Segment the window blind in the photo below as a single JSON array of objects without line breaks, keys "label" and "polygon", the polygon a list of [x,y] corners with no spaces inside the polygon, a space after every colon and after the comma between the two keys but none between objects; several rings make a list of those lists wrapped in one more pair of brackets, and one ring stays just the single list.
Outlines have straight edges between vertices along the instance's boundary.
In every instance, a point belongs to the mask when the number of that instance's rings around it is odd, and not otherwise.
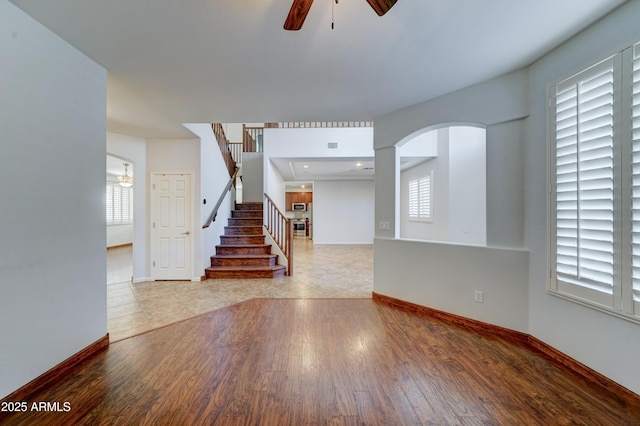
[{"label": "window blind", "polygon": [[432,176],[428,175],[419,179],[419,216],[424,219],[431,219],[431,177]]},{"label": "window blind", "polygon": [[419,183],[418,179],[414,179],[409,181],[409,218],[417,218],[419,214]]},{"label": "window blind", "polygon": [[121,223],[132,223],[131,193],[132,191],[128,188],[121,187]]},{"label": "window blind", "polygon": [[632,83],[631,94],[631,111],[632,159],[632,288],[633,298],[635,302],[640,302],[640,44],[636,44],[633,48]]},{"label": "window blind", "polygon": [[106,191],[106,221],[108,224],[113,222],[113,186],[109,184],[107,184]]},{"label": "window blind", "polygon": [[113,224],[122,224],[122,204],[121,200],[122,194],[122,187],[116,184],[113,185],[114,190],[113,207]]},{"label": "window blind", "polygon": [[614,108],[613,93],[614,87],[613,58],[610,58],[556,85],[555,171],[556,247],[556,269],[558,281],[608,294],[613,294],[614,264],[614,249],[613,120]]},{"label": "window blind", "polygon": [[106,188],[106,223],[111,225],[128,224],[133,223],[133,187],[121,187],[118,183],[108,182]]}]

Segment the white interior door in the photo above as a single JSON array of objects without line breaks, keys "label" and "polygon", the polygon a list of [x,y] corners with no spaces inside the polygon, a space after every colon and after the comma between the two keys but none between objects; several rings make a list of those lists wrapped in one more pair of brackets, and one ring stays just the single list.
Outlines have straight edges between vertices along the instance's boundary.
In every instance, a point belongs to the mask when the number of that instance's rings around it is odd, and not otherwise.
[{"label": "white interior door", "polygon": [[153,277],[157,280],[185,280],[191,278],[192,258],[192,178],[190,174],[154,174],[153,188],[154,204],[154,218],[152,223],[154,238],[154,258],[152,262]]}]

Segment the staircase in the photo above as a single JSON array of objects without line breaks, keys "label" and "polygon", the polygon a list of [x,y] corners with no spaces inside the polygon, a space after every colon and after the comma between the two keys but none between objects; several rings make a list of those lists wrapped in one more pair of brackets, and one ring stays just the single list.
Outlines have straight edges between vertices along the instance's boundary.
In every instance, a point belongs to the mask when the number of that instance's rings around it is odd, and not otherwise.
[{"label": "staircase", "polygon": [[271,245],[265,243],[265,237],[263,233],[263,202],[246,202],[241,204],[236,204],[236,208],[232,213],[225,228],[225,234],[221,236],[221,244],[216,247],[216,255],[211,257],[211,266],[204,271],[208,279],[225,278],[272,278],[284,276],[286,267],[277,264],[278,254],[271,254]]}]

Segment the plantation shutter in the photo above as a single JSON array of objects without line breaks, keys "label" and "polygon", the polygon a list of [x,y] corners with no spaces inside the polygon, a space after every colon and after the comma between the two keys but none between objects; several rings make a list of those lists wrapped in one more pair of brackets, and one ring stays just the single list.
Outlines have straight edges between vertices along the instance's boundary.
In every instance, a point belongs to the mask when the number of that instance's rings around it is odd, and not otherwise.
[{"label": "plantation shutter", "polygon": [[419,220],[431,220],[432,199],[431,195],[432,181],[432,177],[430,173],[429,175],[421,177],[417,179],[413,179],[409,181],[409,215],[410,219]]},{"label": "plantation shutter", "polygon": [[131,223],[132,219],[132,207],[131,198],[132,192],[131,187],[121,187],[122,201],[122,207],[121,205],[122,210],[121,223],[126,224]]},{"label": "plantation shutter", "polygon": [[432,176],[428,175],[419,179],[419,214],[420,218],[427,219],[431,219],[431,177]]},{"label": "plantation shutter", "polygon": [[632,119],[631,123],[632,129],[632,224],[632,288],[633,298],[635,302],[640,302],[640,44],[636,44],[633,49],[632,91]]},{"label": "plantation shutter", "polygon": [[106,189],[106,222],[109,224],[113,222],[113,196],[114,198],[113,189],[113,185],[111,184],[107,184]]},{"label": "plantation shutter", "polygon": [[118,184],[113,184],[113,191],[114,195],[113,200],[113,224],[121,224],[122,220],[122,187]]},{"label": "plantation shutter", "polygon": [[560,290],[564,284],[575,288],[569,292],[576,294],[575,286],[582,289],[576,293],[581,297],[605,304],[610,305],[614,282],[614,224],[613,117],[614,109],[613,92],[614,88],[613,57],[557,84],[555,96],[556,123],[555,136],[555,166],[556,170],[555,193],[556,229],[556,275]]},{"label": "plantation shutter", "polygon": [[409,181],[409,218],[418,218],[419,214],[419,183],[418,179]]}]

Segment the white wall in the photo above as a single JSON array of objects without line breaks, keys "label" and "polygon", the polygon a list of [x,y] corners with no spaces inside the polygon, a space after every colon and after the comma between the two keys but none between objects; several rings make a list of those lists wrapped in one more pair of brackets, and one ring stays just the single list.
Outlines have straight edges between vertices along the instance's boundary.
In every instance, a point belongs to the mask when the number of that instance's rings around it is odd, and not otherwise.
[{"label": "white wall", "polygon": [[[618,9],[528,68],[376,119],[375,135],[376,157],[376,222],[387,221],[393,225],[391,230],[378,230],[375,245],[374,291],[428,306],[442,306],[458,314],[528,333],[635,392],[640,394],[640,371],[637,367],[637,355],[640,351],[640,325],[545,293],[548,277],[548,224],[546,88],[548,84],[572,74],[639,39],[637,19],[640,14],[640,2],[625,3]],[[487,125],[488,200],[487,241],[492,246],[508,247],[502,249],[445,245],[445,253],[454,249],[451,257],[437,256],[430,244],[395,240],[396,211],[392,207],[397,191],[392,183],[377,180],[381,167],[387,179],[397,174],[397,166],[394,162],[395,143],[421,128],[449,122],[469,122]],[[478,312],[479,307],[468,301],[470,292],[480,287],[485,290],[485,304],[492,303],[491,294],[499,295],[499,303],[489,312]],[[450,277],[455,277],[460,300],[440,292],[438,287],[446,286]],[[433,270],[440,271],[440,280],[424,280],[424,272]],[[523,265],[521,257],[529,251],[528,268]],[[391,271],[402,271],[401,280]],[[526,295],[519,291],[525,283]],[[521,242],[526,250],[518,250]],[[487,271],[500,271],[492,275]],[[405,259],[415,259],[413,264]]]},{"label": "white wall", "polygon": [[[527,332],[527,290],[528,252],[524,250],[492,248],[445,243],[408,240],[401,241],[382,238],[374,238],[374,291],[383,294],[424,306],[523,332]],[[476,303],[474,299],[476,289],[484,293],[484,303]]]},{"label": "white wall", "polygon": [[[450,176],[449,133],[447,128],[437,130],[433,132],[436,136],[438,156],[425,162],[401,172],[400,183],[400,238],[443,241],[449,240],[450,200],[451,195],[450,186]],[[433,172],[432,191],[432,214],[433,220],[429,222],[417,222],[409,220],[408,203],[408,185],[410,180],[424,176]],[[404,152],[404,145],[401,150]]]},{"label": "white wall", "polygon": [[109,132],[107,136],[107,153],[129,160],[135,168],[135,176],[133,189],[134,193],[134,214],[133,237],[133,272],[134,282],[142,282],[150,280],[149,248],[147,236],[148,230],[147,185],[146,143],[144,139],[126,135]]},{"label": "white wall", "polygon": [[265,154],[265,159],[263,172],[264,174],[264,193],[268,194],[279,209],[283,212],[285,212],[285,183],[283,178],[276,168],[271,162]]},{"label": "white wall", "polygon": [[[377,226],[376,236],[395,238],[399,222],[397,207],[399,195],[399,170],[395,144],[421,131],[426,128],[460,124],[478,124],[486,127],[524,118],[528,115],[527,74],[526,70],[521,70],[421,104],[416,105],[376,118],[374,138],[376,178],[376,223],[389,222],[391,226],[387,231]],[[488,139],[487,144],[494,143],[500,145],[510,142],[501,139],[495,142]],[[506,138],[508,135],[496,134],[496,138]],[[522,194],[514,194],[508,196],[522,197]],[[496,101],[488,101],[492,96]],[[510,204],[504,208],[513,208]],[[493,159],[488,157],[487,163]]]},{"label": "white wall", "polygon": [[481,128],[453,126],[449,128],[449,231],[448,240],[453,242],[482,245],[486,245],[486,157],[485,130]]},{"label": "white wall", "polygon": [[[285,212],[285,191],[283,178],[269,159],[273,158],[365,158],[374,156],[373,145],[373,128],[296,128],[292,129],[266,128],[264,135],[264,171],[265,191],[277,204],[281,210]],[[369,203],[369,209],[373,204],[373,196],[369,194],[372,182],[358,184],[354,181],[315,181],[314,186],[314,243],[320,244],[335,243],[371,243],[373,238],[373,220],[369,220],[371,212],[362,212],[361,219],[365,222],[356,224],[355,230],[339,235],[344,228],[345,218],[339,213],[345,209],[341,205],[351,206],[346,211],[361,211],[361,206]],[[346,192],[364,190],[362,194],[353,193],[352,198],[358,202],[346,199]],[[338,149],[328,149],[328,142],[338,142]],[[329,226],[330,218],[336,219],[340,224],[336,227]],[[320,190],[317,185],[322,182]]]},{"label": "white wall", "polygon": [[[401,172],[400,203],[400,238],[443,241],[468,244],[486,245],[486,163],[485,130],[477,127],[452,126],[440,129],[427,133],[433,135],[427,142],[427,149],[433,153],[437,153],[436,157]],[[432,222],[415,221],[409,220],[408,203],[408,181],[432,174]],[[412,146],[412,152],[416,152],[415,142],[411,140],[401,147],[401,159],[405,156],[408,146]]]},{"label": "white wall", "polygon": [[134,228],[132,224],[126,224],[124,225],[111,225],[107,226],[106,241],[108,248],[131,244],[133,243]]},{"label": "white wall", "polygon": [[243,137],[242,130],[243,128],[242,123],[224,123],[223,128],[226,136],[229,141],[234,142],[239,142],[243,141]]},{"label": "white wall", "polygon": [[562,46],[535,63],[529,70],[529,103],[530,115],[524,126],[525,189],[525,241],[531,252],[530,283],[529,287],[530,307],[530,331],[533,335],[581,362],[618,382],[635,392],[640,394],[640,369],[637,364],[640,351],[640,325],[546,294],[548,276],[547,221],[547,128],[545,89],[548,84],[568,76],[634,42],[640,40],[638,21],[640,14],[640,1],[629,1],[614,12]]},{"label": "white wall", "polygon": [[260,127],[264,126],[264,123],[224,123],[223,126],[225,133],[225,135],[230,142],[243,142],[243,124],[249,127]]},{"label": "white wall", "polygon": [[[193,208],[192,217],[193,234],[192,249],[193,256],[192,273],[192,280],[199,281],[204,272],[203,258],[201,246],[201,232],[196,232],[202,227],[201,198],[201,178],[200,171],[201,151],[199,138],[183,139],[147,139],[147,167],[150,183],[154,173],[192,173]],[[151,208],[151,200],[154,194],[148,184],[147,191],[147,208],[149,212],[149,223],[153,222],[153,212]],[[150,226],[147,238],[148,246],[152,247]],[[152,255],[149,262],[153,262]],[[153,270],[150,274],[153,278]],[[223,182],[226,184],[228,178]],[[154,251],[150,250],[150,254]]]},{"label": "white wall", "polygon": [[524,207],[524,153],[523,126],[524,120],[515,120],[507,122],[487,126],[486,143],[486,162],[487,184],[486,211],[487,245],[495,247],[523,247],[524,221],[525,214]]},{"label": "white wall", "polygon": [[243,201],[247,201],[262,202],[264,197],[264,157],[262,153],[243,153],[243,159],[242,172],[243,176],[242,180],[243,192]]},{"label": "white wall", "polygon": [[[383,294],[520,331],[528,331],[528,252],[520,247],[511,247],[504,249],[397,239],[399,186],[400,176],[395,144],[423,129],[435,126],[475,123],[481,126],[491,126],[527,116],[527,72],[520,71],[375,119],[376,171],[376,223],[387,222],[391,225],[388,231],[377,226],[374,244],[375,265],[374,270],[374,291]],[[493,143],[500,146],[509,143],[508,131],[491,134],[497,141],[487,140],[487,145]],[[475,303],[473,297],[476,290],[485,292],[485,303]],[[498,209],[512,209],[511,204],[494,206]],[[508,193],[503,199],[522,196],[516,193]],[[517,175],[524,172],[520,170],[510,170]],[[502,176],[510,179],[507,171]],[[495,160],[487,157],[487,162]]]},{"label": "white wall", "polygon": [[313,236],[315,244],[369,244],[373,243],[374,223],[374,185],[372,180],[356,180],[354,181],[318,181],[314,182],[313,201]]},{"label": "white wall", "polygon": [[404,157],[436,157],[438,154],[438,129],[433,129],[408,138],[403,142],[398,143],[401,158]]},{"label": "white wall", "polygon": [[215,254],[215,246],[220,244],[220,235],[224,235],[224,227],[228,224],[228,220],[234,207],[235,195],[233,189],[224,193],[224,198],[214,221],[205,229],[201,228],[208,218],[222,194],[230,178],[227,168],[212,130],[211,125],[198,123],[196,124],[186,124],[184,126],[200,138],[199,146],[200,176],[200,194],[194,201],[194,209],[200,209],[198,220],[194,225],[194,234],[199,234],[200,241],[199,246],[199,266],[195,265],[194,276],[194,280],[199,275],[204,275],[204,269],[210,266],[210,257]]},{"label": "white wall", "polygon": [[6,0],[0,2],[0,47],[2,65],[0,69],[0,164],[0,175],[6,184],[1,186],[0,261],[0,398],[4,397],[106,335],[106,244],[104,210],[106,110],[106,71],[36,22]]},{"label": "white wall", "polygon": [[[264,150],[265,158],[281,158],[350,157],[373,157],[374,153],[372,144],[373,138],[373,128],[361,128],[264,128]],[[329,149],[327,146],[328,142],[338,142],[338,149]]]}]

